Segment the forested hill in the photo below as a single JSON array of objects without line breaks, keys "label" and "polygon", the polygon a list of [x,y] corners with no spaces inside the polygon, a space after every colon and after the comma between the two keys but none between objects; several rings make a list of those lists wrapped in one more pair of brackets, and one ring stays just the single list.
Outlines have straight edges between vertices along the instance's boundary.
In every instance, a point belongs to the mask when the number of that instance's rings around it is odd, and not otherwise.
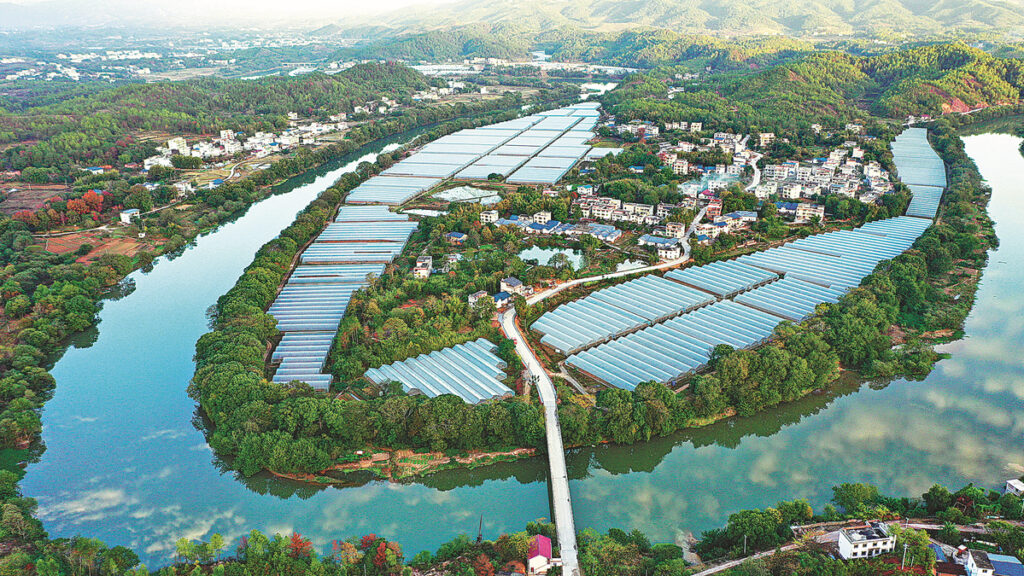
[{"label": "forested hill", "polygon": [[987,32],[1012,33],[1024,30],[1024,2],[1020,0],[863,0],[856,2],[840,0],[652,0],[494,0],[483,2],[476,0],[461,0],[450,4],[403,10],[365,23],[419,32],[436,27],[481,23],[505,23],[545,30],[565,26],[592,29],[614,30],[644,26],[700,33],[711,31],[732,34],[846,35],[851,34],[894,35],[905,37],[923,34],[935,34]]},{"label": "forested hill", "polygon": [[1001,104],[1018,103],[1024,94],[1024,60],[998,58],[960,43],[951,43],[900,51],[875,57],[861,57],[839,52],[814,53],[755,74],[695,84],[691,90],[667,98],[667,85],[655,75],[637,76],[620,89],[608,94],[604,99],[622,119],[642,118],[658,121],[704,121],[706,125],[732,128],[738,131],[808,127],[815,122],[831,126],[852,121],[861,121],[872,115],[902,119],[908,115],[939,114]]},{"label": "forested hill", "polygon": [[527,59],[531,50],[543,50],[559,61],[578,61],[644,68],[666,65],[688,65],[700,69],[710,65],[715,71],[764,66],[792,56],[813,51],[815,47],[812,43],[783,36],[750,36],[728,39],[701,34],[688,34],[662,29],[633,30],[620,32],[599,32],[570,27],[541,30],[519,23],[498,23],[457,26],[417,33],[397,35],[379,28],[359,30],[359,35],[383,35],[376,40],[357,47],[342,49],[332,55],[331,59],[394,59],[432,62],[480,57],[490,57],[517,60]]},{"label": "forested hill", "polygon": [[36,106],[30,105],[37,100],[47,101],[44,95],[26,95],[26,105],[16,100],[8,103],[9,112],[0,111],[0,165],[18,169],[28,166],[56,166],[87,162],[139,161],[142,155],[152,152],[133,137],[140,132],[176,134],[215,134],[218,129],[247,130],[275,130],[287,127],[287,112],[316,116],[352,111],[353,107],[386,96],[401,99],[430,85],[422,74],[402,65],[369,63],[358,65],[332,76],[319,74],[296,77],[269,77],[256,80],[236,80],[207,77],[188,81],[125,85],[92,93],[85,93],[51,104]]}]

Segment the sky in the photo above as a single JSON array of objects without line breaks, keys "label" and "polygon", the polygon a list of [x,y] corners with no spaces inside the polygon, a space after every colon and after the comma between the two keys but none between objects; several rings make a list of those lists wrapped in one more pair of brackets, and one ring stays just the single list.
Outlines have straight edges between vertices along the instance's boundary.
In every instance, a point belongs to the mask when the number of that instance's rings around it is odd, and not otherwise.
[{"label": "sky", "polygon": [[256,22],[267,24],[275,22],[336,23],[351,19],[360,19],[373,14],[425,7],[453,0],[182,0],[36,0],[0,0],[0,17],[24,19],[33,23],[49,22],[55,25],[63,25],[71,23],[94,24],[99,22],[128,24],[145,23],[188,24],[192,26],[235,24],[247,25]]}]

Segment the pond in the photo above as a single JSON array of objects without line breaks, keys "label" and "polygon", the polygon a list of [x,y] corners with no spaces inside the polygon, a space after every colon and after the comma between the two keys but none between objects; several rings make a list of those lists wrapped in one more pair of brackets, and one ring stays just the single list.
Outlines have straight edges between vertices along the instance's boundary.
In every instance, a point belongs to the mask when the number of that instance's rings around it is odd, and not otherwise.
[{"label": "pond", "polygon": [[568,259],[568,261],[574,270],[579,269],[583,261],[583,254],[576,250],[552,248],[544,248],[536,246],[532,246],[520,252],[518,255],[523,261],[537,261],[538,265],[546,266],[555,255],[560,254],[564,254]]}]

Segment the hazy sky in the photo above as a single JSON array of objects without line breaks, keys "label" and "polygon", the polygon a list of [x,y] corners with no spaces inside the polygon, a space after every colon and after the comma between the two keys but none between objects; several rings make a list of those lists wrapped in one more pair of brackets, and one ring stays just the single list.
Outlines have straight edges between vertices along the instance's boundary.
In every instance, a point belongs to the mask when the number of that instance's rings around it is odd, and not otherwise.
[{"label": "hazy sky", "polygon": [[0,7],[13,5],[32,12],[35,17],[57,21],[75,20],[79,17],[87,21],[98,19],[129,22],[141,19],[177,23],[183,19],[193,26],[236,23],[249,24],[256,20],[281,20],[338,22],[345,20],[346,16],[363,17],[370,14],[416,8],[453,1],[448,0],[209,0],[151,0],[0,0]]}]

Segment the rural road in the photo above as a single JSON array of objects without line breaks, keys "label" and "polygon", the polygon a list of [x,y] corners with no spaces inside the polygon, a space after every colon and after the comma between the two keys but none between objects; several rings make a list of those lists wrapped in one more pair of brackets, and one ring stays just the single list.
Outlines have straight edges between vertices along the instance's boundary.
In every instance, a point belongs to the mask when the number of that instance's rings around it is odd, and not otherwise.
[{"label": "rural road", "polygon": [[553,511],[564,574],[568,576],[580,576],[575,527],[563,447],[557,410],[557,396],[553,382],[527,343],[516,322],[515,309],[510,309],[499,315],[500,321],[506,336],[514,341],[517,353],[523,361],[528,372],[535,380],[539,395],[544,408]]}]

